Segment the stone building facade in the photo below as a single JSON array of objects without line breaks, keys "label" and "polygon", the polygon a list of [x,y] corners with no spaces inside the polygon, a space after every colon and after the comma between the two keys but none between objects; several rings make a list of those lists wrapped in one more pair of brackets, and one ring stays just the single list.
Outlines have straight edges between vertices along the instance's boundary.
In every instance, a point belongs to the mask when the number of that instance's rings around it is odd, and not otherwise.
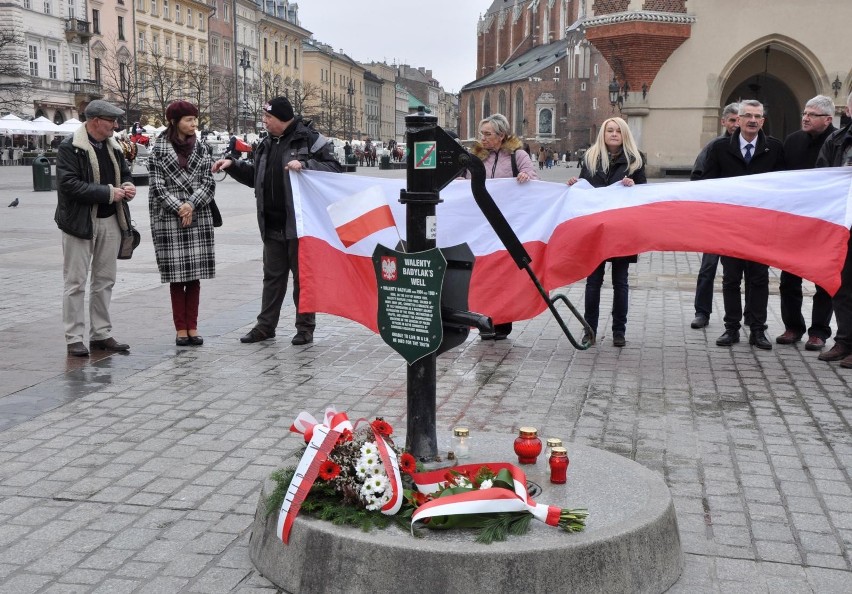
[{"label": "stone building facade", "polygon": [[846,26],[852,16],[852,3],[815,0],[806,4],[796,0],[775,0],[770,3],[746,3],[730,0],[588,0],[589,10],[583,25],[588,39],[605,55],[622,85],[627,82],[631,91],[627,93],[622,107],[649,158],[649,172],[654,175],[681,174],[689,170],[700,148],[719,133],[719,117],[724,104],[743,99],[757,99],[764,103],[767,116],[764,131],[780,139],[800,128],[800,113],[806,101],[820,93],[835,100],[838,124],[852,82],[849,58],[843,42],[847,37]]}]

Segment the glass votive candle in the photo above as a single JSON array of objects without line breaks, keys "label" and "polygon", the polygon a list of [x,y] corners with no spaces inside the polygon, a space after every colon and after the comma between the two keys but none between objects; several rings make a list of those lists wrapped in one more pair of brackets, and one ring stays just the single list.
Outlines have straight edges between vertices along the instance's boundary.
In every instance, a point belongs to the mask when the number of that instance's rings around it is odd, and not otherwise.
[{"label": "glass votive candle", "polygon": [[[564,442],[559,438],[554,438],[552,437],[545,440],[546,445],[544,453],[544,457],[546,461],[549,461],[552,451],[553,447],[562,447]],[[548,474],[550,473],[550,468],[548,463],[544,471]]]},{"label": "glass votive candle", "polygon": [[550,478],[550,482],[556,484],[564,484],[567,480],[567,472],[569,461],[566,448],[562,447],[553,447],[550,458],[549,457]]},{"label": "glass votive candle", "polygon": [[470,457],[470,433],[468,428],[462,427],[457,427],[453,429],[453,437],[452,441],[453,451],[457,459],[466,459]]},{"label": "glass votive candle", "polygon": [[514,441],[514,450],[518,458],[520,464],[535,464],[538,456],[542,450],[542,443],[540,439],[537,435],[537,429],[532,427],[521,427],[519,430],[519,435]]}]

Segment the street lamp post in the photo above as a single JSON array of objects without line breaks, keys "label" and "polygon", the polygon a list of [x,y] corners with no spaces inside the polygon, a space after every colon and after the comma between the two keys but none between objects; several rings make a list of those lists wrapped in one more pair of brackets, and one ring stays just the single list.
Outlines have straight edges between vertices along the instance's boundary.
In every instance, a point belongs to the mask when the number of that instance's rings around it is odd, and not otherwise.
[{"label": "street lamp post", "polygon": [[353,80],[350,78],[347,89],[347,93],[349,97],[349,128],[350,134],[354,129],[353,104],[353,97],[355,93],[354,84]]},{"label": "street lamp post", "polygon": [[243,117],[243,127],[244,141],[245,139],[247,142],[246,131],[248,116],[247,85],[247,70],[251,68],[250,58],[246,48],[243,48],[239,64],[239,67],[243,69],[243,88],[244,94]]}]

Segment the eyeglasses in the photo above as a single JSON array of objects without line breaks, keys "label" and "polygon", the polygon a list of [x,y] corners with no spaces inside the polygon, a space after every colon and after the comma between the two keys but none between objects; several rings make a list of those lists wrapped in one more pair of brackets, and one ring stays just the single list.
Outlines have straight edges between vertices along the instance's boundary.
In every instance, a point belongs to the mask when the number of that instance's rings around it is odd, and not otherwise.
[{"label": "eyeglasses", "polygon": [[117,118],[111,118],[98,116],[98,119],[109,122],[114,124],[117,120]]},{"label": "eyeglasses", "polygon": [[764,118],[764,115],[760,114],[754,114],[748,113],[746,114],[739,114],[738,117],[743,119],[750,120],[752,119],[759,120]]},{"label": "eyeglasses", "polygon": [[802,112],[802,117],[814,118],[815,117],[833,117],[833,115],[831,114],[822,114],[810,112],[804,111],[806,112]]}]

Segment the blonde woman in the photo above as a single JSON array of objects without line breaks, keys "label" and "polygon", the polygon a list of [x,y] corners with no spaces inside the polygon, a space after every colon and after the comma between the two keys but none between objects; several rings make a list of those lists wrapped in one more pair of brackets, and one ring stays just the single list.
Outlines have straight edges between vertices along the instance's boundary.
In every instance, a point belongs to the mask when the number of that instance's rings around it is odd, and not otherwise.
[{"label": "blonde woman", "polygon": [[[568,180],[568,185],[572,185],[583,178],[595,187],[604,187],[617,183],[627,186],[646,183],[645,166],[645,158],[639,151],[628,125],[622,118],[614,117],[608,119],[602,124],[595,143],[588,149],[580,163],[581,169],[579,177],[573,177]],[[625,335],[629,298],[628,274],[629,264],[637,262],[637,255],[610,258],[613,289],[612,329],[613,346],[622,347],[626,345]],[[587,278],[585,290],[585,309],[584,316],[596,335],[599,317],[601,287],[603,282],[606,262],[602,262],[594,272]]]},{"label": "blonde woman", "polygon": [[[473,147],[471,152],[483,161],[485,167],[487,179],[514,177],[519,184],[539,178],[529,154],[521,148],[523,144],[515,135],[511,134],[509,122],[505,116],[498,113],[487,117],[479,122],[479,140]],[[481,340],[502,340],[507,338],[512,329],[512,323],[495,324],[495,332],[491,334],[480,334]]]}]

